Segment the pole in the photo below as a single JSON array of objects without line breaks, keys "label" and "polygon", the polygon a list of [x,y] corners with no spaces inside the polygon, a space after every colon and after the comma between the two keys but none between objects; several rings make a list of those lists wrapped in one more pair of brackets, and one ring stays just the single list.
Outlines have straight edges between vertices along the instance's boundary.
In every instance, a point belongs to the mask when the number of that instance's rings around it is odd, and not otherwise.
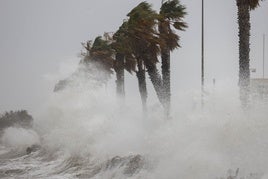
[{"label": "pole", "polygon": [[265,34],[263,34],[263,79],[265,76]]},{"label": "pole", "polygon": [[203,107],[204,99],[203,101],[204,89],[204,0],[202,0],[202,13],[201,18],[202,18],[201,22],[202,20],[201,25],[201,90],[202,96],[201,99],[202,97],[201,102]]}]

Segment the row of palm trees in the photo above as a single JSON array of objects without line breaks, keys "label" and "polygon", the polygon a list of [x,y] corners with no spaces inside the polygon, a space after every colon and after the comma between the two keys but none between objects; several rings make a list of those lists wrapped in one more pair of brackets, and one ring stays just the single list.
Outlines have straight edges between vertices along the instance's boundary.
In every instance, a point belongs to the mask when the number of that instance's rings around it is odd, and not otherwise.
[{"label": "row of palm trees", "polygon": [[[86,63],[91,62],[97,62],[103,69],[109,73],[116,72],[116,89],[118,97],[124,98],[125,94],[124,79],[124,71],[126,70],[131,74],[135,73],[137,77],[140,94],[144,113],[146,110],[146,106],[148,93],[146,83],[146,74],[148,74],[160,102],[164,108],[168,117],[170,110],[170,100],[171,96],[170,81],[170,52],[179,47],[179,37],[176,31],[183,31],[188,25],[183,21],[186,14],[185,7],[180,4],[179,0],[169,0],[163,3],[158,13],[152,9],[151,5],[146,2],[142,2],[134,8],[127,14],[127,18],[115,33],[111,37],[107,33],[102,37],[100,36],[95,38],[94,42],[88,41],[84,46],[87,52],[83,61]],[[249,60],[250,14],[250,10],[254,10],[259,4],[260,0],[236,0],[238,10],[239,40],[239,85],[240,85],[242,101],[248,100],[247,99],[250,82]],[[161,58],[161,74],[156,66]]]},{"label": "row of palm trees", "polygon": [[[185,15],[186,15],[185,8],[178,0],[171,0],[162,4],[159,13],[153,10],[150,4],[143,2],[138,5],[127,14],[127,18],[113,35],[112,37],[106,34],[102,37],[100,36],[96,38],[92,44],[89,40],[84,46],[87,52],[83,62],[98,62],[107,71],[111,73],[114,71],[116,74],[116,89],[118,97],[124,98],[125,94],[124,81],[124,70],[127,70],[131,74],[135,73],[137,77],[140,94],[144,113],[146,110],[146,106],[148,93],[146,83],[146,74],[148,74],[158,98],[164,109],[167,116],[169,115],[170,107],[171,90],[170,89],[170,52],[179,47],[179,37],[175,31],[178,30],[183,31],[187,26],[183,20]],[[157,64],[161,56],[161,75],[158,69]]]}]

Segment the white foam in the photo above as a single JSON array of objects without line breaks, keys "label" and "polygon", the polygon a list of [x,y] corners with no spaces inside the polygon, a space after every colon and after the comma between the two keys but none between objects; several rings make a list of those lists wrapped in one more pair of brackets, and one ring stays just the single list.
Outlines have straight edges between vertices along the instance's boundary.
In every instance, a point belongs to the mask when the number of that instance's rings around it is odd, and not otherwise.
[{"label": "white foam", "polygon": [[27,129],[14,127],[10,127],[6,129],[5,128],[3,135],[1,139],[2,143],[3,144],[8,147],[11,147],[17,149],[26,149],[26,148],[35,144],[39,144],[40,142],[39,136],[38,135],[35,131],[31,129]]}]

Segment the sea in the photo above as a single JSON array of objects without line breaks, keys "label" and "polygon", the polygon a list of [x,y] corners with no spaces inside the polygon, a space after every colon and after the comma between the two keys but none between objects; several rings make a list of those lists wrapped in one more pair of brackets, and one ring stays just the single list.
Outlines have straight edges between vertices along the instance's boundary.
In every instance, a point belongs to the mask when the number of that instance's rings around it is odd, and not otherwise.
[{"label": "sea", "polygon": [[220,85],[207,87],[205,94],[201,94],[199,89],[180,91],[172,96],[172,109],[168,119],[164,114],[163,108],[158,101],[148,103],[147,112],[143,114],[139,96],[133,96],[126,91],[126,99],[117,99],[115,94],[102,87],[94,88],[87,86],[66,89],[52,94],[38,111],[33,114],[34,123],[32,128],[24,128],[17,126],[6,128],[1,135],[0,152],[0,178],[7,179],[22,179],[26,178],[33,179],[66,179],[70,178],[109,179],[268,179],[268,109],[267,102],[257,97],[251,97],[247,106],[241,106],[238,87],[228,87]]}]

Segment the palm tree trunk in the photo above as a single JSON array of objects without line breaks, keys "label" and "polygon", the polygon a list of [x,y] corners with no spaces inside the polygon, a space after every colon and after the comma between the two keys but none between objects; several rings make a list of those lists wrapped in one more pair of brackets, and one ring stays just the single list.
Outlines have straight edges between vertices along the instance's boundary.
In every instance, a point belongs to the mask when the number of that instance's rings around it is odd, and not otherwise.
[{"label": "palm tree trunk", "polygon": [[163,49],[161,54],[162,62],[161,68],[162,68],[163,87],[164,93],[164,104],[166,116],[169,117],[170,111],[171,96],[170,79],[170,52],[167,48]]},{"label": "palm tree trunk", "polygon": [[165,106],[165,98],[164,94],[163,85],[162,81],[161,76],[159,73],[158,69],[157,69],[155,64],[149,64],[147,63],[146,65],[147,71],[152,83],[155,90],[158,98],[160,102],[163,106],[164,108]]},{"label": "palm tree trunk", "polygon": [[[171,97],[170,78],[170,51],[167,47],[163,47],[162,49],[161,47],[161,60],[162,66],[161,64],[162,73],[162,77],[164,96],[164,107],[166,116],[168,119],[170,112]],[[165,24],[165,21],[161,21],[158,26],[158,27],[160,34],[165,34],[170,28],[170,26]]]},{"label": "palm tree trunk", "polygon": [[243,1],[245,0],[237,0],[238,14],[239,35],[239,78],[240,94],[240,98],[243,106],[246,106],[248,102],[249,98],[249,94],[250,76],[249,63],[250,59],[249,58],[250,46],[249,42],[250,34],[250,8],[248,4]]},{"label": "palm tree trunk", "polygon": [[125,96],[125,92],[124,79],[124,55],[120,53],[116,53],[116,69],[115,67],[116,75],[116,90],[117,96],[118,98],[122,98],[122,100]]},{"label": "palm tree trunk", "polygon": [[137,60],[138,71],[136,73],[138,80],[139,91],[140,93],[142,104],[143,113],[146,114],[147,110],[147,96],[148,96],[146,83],[145,72],[145,71],[142,64],[142,60],[138,59]]}]

